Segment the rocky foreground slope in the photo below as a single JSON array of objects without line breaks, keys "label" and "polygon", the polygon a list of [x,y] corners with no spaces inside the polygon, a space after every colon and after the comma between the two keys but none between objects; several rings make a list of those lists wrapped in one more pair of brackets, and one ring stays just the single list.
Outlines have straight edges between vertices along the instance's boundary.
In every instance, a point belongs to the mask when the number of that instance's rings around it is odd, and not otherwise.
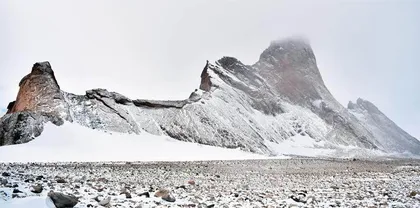
[{"label": "rocky foreground slope", "polygon": [[69,205],[60,207],[108,207],[135,208],[162,207],[196,207],[200,208],[221,207],[381,207],[420,207],[420,162],[416,160],[365,161],[304,159],[285,160],[221,161],[199,162],[141,163],[62,163],[0,164],[0,207],[44,207],[49,195],[55,200],[55,205],[66,203]]},{"label": "rocky foreground slope", "polygon": [[134,100],[117,93],[101,89],[88,90],[84,96],[61,91],[50,64],[46,62],[34,64],[31,73],[24,77],[20,83],[20,88],[16,101],[9,104],[7,113],[0,121],[0,145],[18,144],[28,142],[41,134],[45,121],[59,125],[66,121],[75,122],[90,128],[111,131],[137,134],[144,131],[157,135],[166,135],[181,140],[231,148],[239,148],[248,151],[270,155],[275,155],[279,153],[273,147],[287,140],[295,140],[301,137],[309,137],[321,148],[336,149],[350,147],[358,147],[364,149],[372,149],[388,152],[406,152],[414,154],[420,153],[420,142],[402,130],[382,113],[370,102],[361,100],[345,108],[334,98],[326,87],[317,66],[315,56],[309,44],[301,39],[289,39],[274,42],[262,53],[258,62],[253,65],[246,65],[232,57],[224,57],[214,63],[207,62],[201,74],[201,84],[187,99],[175,101],[162,101],[138,99]]}]

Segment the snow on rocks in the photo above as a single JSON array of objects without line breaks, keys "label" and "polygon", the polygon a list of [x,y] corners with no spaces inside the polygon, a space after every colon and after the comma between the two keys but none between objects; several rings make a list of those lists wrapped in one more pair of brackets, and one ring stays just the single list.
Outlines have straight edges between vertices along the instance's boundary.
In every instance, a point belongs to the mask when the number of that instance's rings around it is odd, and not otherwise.
[{"label": "snow on rocks", "polygon": [[[36,163],[20,164],[16,163],[0,164],[0,172],[8,171],[11,175],[7,177],[11,186],[0,185],[0,208],[21,207],[49,207],[51,202],[56,203],[50,193],[60,193],[66,196],[72,196],[73,202],[78,201],[74,208],[91,207],[218,207],[338,207],[391,207],[395,206],[416,207],[420,206],[420,186],[420,160],[396,160],[374,161],[354,160],[291,159],[285,160],[216,161],[184,162],[77,163]],[[44,187],[41,193],[31,193],[31,187],[40,184]],[[57,183],[56,176],[66,179],[67,183]],[[40,175],[44,176],[42,180],[26,180]],[[13,193],[15,189],[23,193]],[[131,199],[125,194],[130,193]],[[189,181],[195,181],[193,186]]]}]

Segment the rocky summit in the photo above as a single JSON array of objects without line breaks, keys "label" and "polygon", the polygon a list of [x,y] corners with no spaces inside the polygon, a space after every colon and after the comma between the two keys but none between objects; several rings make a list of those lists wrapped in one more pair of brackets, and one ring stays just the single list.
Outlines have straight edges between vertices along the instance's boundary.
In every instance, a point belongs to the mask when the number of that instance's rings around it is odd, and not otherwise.
[{"label": "rocky summit", "polygon": [[201,82],[187,99],[173,101],[138,99],[128,98],[118,93],[100,89],[87,90],[85,95],[77,95],[61,90],[49,62],[35,63],[31,72],[19,83],[20,89],[16,100],[8,104],[8,113],[0,119],[0,145],[8,145],[26,143],[42,134],[44,124],[49,121],[59,126],[65,122],[75,122],[88,128],[125,133],[138,134],[143,131],[156,135],[166,135],[179,140],[230,148],[239,148],[246,151],[275,156],[279,153],[275,147],[288,140],[296,141],[303,137],[311,139],[323,148],[330,149],[345,149],[349,147],[391,153],[420,154],[420,142],[400,128],[388,118],[371,102],[360,99],[355,103],[349,103],[347,108],[343,106],[334,98],[325,85],[317,65],[315,55],[308,42],[297,37],[273,42],[262,53],[258,61],[252,65],[246,65],[234,57],[224,57],[214,62],[207,62],[201,73]]}]

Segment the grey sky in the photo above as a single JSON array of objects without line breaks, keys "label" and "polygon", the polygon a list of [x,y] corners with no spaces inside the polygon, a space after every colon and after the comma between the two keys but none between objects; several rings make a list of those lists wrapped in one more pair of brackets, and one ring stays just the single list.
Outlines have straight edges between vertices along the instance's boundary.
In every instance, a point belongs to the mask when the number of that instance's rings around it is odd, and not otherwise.
[{"label": "grey sky", "polygon": [[420,138],[420,68],[420,22],[420,1],[359,1],[278,1],[221,1],[217,0],[207,1],[196,0],[182,1],[164,0],[148,1],[30,1],[8,0],[0,2],[0,108],[5,108],[16,96],[20,79],[29,72],[34,62],[47,60],[51,62],[61,88],[66,91],[82,94],[88,89],[100,87],[119,92],[133,98],[178,99],[184,98],[199,85],[199,75],[207,59],[214,60],[227,55],[236,57],[246,64],[253,64],[271,40],[296,35],[304,36],[309,39],[316,55],[319,67],[327,86],[336,98],[343,104],[360,97],[371,101],[399,125],[416,137]]}]

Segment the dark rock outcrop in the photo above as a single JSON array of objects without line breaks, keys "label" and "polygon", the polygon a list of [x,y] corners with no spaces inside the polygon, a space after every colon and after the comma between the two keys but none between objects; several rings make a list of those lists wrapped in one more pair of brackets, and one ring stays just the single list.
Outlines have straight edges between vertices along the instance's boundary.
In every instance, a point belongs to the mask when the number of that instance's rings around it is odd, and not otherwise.
[{"label": "dark rock outcrop", "polygon": [[49,62],[34,63],[31,73],[25,76],[19,83],[20,88],[16,100],[10,103],[7,108],[8,109],[7,114],[0,119],[0,145],[17,144],[29,142],[35,137],[39,136],[42,132],[44,123],[51,122],[57,125],[63,124],[65,120],[71,121],[68,105],[64,98],[63,94],[57,82],[53,71]]},{"label": "dark rock outcrop", "polygon": [[202,72],[201,77],[201,81],[200,88],[201,90],[209,92],[211,88],[212,84],[210,78],[211,78],[207,71],[209,66],[209,62],[208,60]]},{"label": "dark rock outcrop", "polygon": [[79,201],[78,200],[75,196],[67,195],[60,193],[51,191],[51,192],[48,193],[48,196],[52,201],[56,207],[57,208],[71,208],[75,206],[76,206]]}]

